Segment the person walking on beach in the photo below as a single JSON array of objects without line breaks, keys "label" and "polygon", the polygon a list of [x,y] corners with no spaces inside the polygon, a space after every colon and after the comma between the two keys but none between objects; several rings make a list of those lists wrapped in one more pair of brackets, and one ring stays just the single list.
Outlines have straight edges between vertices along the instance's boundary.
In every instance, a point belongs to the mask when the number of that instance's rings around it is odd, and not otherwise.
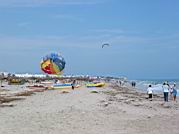
[{"label": "person walking on beach", "polygon": [[177,90],[176,89],[176,83],[174,83],[174,87],[173,85],[172,89],[173,101],[176,101]]},{"label": "person walking on beach", "polygon": [[134,89],[136,85],[136,82],[134,82]]},{"label": "person walking on beach", "polygon": [[168,98],[169,88],[168,84],[165,82],[164,82],[162,87],[163,89],[164,97],[164,101],[167,102],[168,102]]},{"label": "person walking on beach", "polygon": [[173,100],[173,91],[174,85],[169,85],[168,83],[169,89],[169,91],[170,99]]},{"label": "person walking on beach", "polygon": [[122,82],[119,80],[118,82],[121,87],[122,83]]},{"label": "person walking on beach", "polygon": [[77,80],[73,80],[72,85],[71,83],[72,87],[72,90],[74,90],[75,85],[76,81]]},{"label": "person walking on beach", "polygon": [[133,88],[134,85],[134,82],[132,80],[131,84]]},{"label": "person walking on beach", "polygon": [[153,90],[151,85],[150,84],[147,90],[147,92],[149,96],[150,101],[152,101]]},{"label": "person walking on beach", "polygon": [[133,85],[131,86],[135,88],[136,84],[136,82],[132,81],[131,85]]}]

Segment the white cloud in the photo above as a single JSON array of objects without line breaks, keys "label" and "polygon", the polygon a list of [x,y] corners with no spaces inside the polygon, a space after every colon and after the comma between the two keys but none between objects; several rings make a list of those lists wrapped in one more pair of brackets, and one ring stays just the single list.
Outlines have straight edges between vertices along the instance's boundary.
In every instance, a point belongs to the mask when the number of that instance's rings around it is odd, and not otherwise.
[{"label": "white cloud", "polygon": [[30,25],[30,22],[20,22],[16,25],[19,27],[24,27],[22,28],[27,27]]},{"label": "white cloud", "polygon": [[40,35],[42,36],[26,37],[10,37],[0,36],[0,38],[1,46],[0,44],[1,52],[6,51],[6,52],[11,51],[16,51],[31,50],[29,51],[38,50],[53,50],[61,48],[66,49],[66,48],[83,49],[90,49],[88,50],[95,49],[99,49],[103,43],[110,43],[114,51],[114,49],[121,46],[130,45],[138,47],[143,46],[150,46],[150,48],[158,48],[162,47],[169,48],[177,48],[178,50],[178,41],[179,43],[178,35],[174,35],[168,36],[166,39],[166,36],[157,36],[159,37],[143,36],[121,35],[109,36],[104,34],[100,34],[96,35],[90,34],[92,35],[82,35],[76,36],[78,35],[68,36],[46,36]]},{"label": "white cloud", "polygon": [[64,37],[56,36],[44,36],[28,37],[8,37],[0,36],[0,40],[1,44],[0,46],[1,50],[0,51],[8,52],[9,51],[16,51],[31,50],[29,51],[38,50],[51,50],[61,48],[68,48],[72,47],[79,48],[94,48],[95,42],[96,41],[89,41],[83,40],[79,38],[76,38],[68,36]]},{"label": "white cloud", "polygon": [[58,15],[54,15],[53,18],[58,19],[72,20],[75,21],[85,21],[83,19],[73,15],[61,14],[56,14]]},{"label": "white cloud", "polygon": [[0,0],[0,7],[27,7],[42,6],[57,5],[66,4],[73,5],[88,4],[95,4],[107,1],[109,0]]},{"label": "white cloud", "polygon": [[91,32],[102,33],[115,34],[120,34],[125,33],[125,31],[121,29],[95,29],[90,31],[93,31]]}]

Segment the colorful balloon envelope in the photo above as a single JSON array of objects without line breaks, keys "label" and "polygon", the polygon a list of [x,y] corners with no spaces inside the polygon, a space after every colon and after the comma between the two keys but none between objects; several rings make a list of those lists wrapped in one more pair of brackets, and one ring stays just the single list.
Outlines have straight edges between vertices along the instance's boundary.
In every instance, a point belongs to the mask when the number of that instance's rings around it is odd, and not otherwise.
[{"label": "colorful balloon envelope", "polygon": [[44,57],[43,58],[41,64],[41,68],[45,73],[50,74],[62,74],[63,69],[65,68],[65,63],[66,65],[64,58],[58,53],[52,53],[48,55],[47,55]]}]

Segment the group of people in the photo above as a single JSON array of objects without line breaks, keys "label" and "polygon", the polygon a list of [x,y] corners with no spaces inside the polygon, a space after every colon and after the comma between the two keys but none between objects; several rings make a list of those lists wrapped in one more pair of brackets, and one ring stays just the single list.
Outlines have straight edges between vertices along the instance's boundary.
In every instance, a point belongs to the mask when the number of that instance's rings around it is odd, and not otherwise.
[{"label": "group of people", "polygon": [[[176,83],[172,84],[174,85],[169,85],[168,82],[164,82],[162,86],[164,98],[165,103],[166,102],[168,102],[169,94],[170,96],[173,100],[174,101],[176,101],[177,91],[176,87]],[[149,94],[149,99],[152,100],[153,92],[152,84],[151,86],[150,84],[147,90],[148,96]]]}]

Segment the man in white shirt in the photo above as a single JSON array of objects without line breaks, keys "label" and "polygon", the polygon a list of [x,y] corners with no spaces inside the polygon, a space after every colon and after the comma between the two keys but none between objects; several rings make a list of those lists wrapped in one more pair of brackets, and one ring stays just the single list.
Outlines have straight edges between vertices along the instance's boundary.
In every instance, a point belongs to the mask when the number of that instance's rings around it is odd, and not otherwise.
[{"label": "man in white shirt", "polygon": [[164,82],[162,87],[163,89],[164,97],[164,101],[167,102],[168,102],[168,99],[169,87],[167,84],[167,83]]}]

